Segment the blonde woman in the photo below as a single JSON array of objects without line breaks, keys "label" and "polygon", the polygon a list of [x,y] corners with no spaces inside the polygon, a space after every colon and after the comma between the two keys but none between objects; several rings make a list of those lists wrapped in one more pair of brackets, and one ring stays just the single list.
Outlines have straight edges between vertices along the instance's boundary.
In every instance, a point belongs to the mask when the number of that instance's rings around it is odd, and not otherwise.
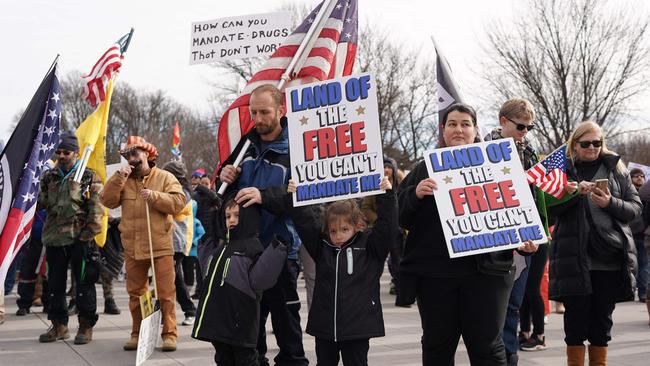
[{"label": "blonde woman", "polygon": [[549,208],[550,216],[557,218],[550,253],[550,269],[549,298],[563,302],[566,310],[564,316],[565,341],[567,348],[568,365],[584,365],[585,351],[584,341],[589,341],[589,365],[606,365],[608,343],[611,339],[612,315],[616,302],[634,300],[634,279],[635,247],[628,223],[641,213],[641,203],[636,190],[632,185],[629,174],[617,155],[607,149],[602,129],[596,123],[587,121],[579,124],[572,134],[567,144],[567,173],[569,182],[566,188],[567,193],[560,202],[552,202]]}]

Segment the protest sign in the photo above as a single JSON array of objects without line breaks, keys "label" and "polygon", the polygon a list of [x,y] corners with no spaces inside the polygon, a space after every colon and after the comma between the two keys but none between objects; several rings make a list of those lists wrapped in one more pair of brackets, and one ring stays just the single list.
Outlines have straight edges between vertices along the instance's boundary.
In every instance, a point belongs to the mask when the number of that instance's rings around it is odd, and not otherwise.
[{"label": "protest sign", "polygon": [[283,41],[291,32],[291,18],[289,12],[276,12],[272,13],[259,14],[225,18],[205,21],[193,22],[191,28],[190,64],[200,64],[233,59],[240,59],[258,56],[266,56],[276,51]]},{"label": "protest sign", "polygon": [[136,359],[136,366],[138,366],[145,362],[152,354],[157,344],[161,343],[160,335],[161,319],[162,315],[160,310],[157,310],[147,317],[142,319],[140,327]]},{"label": "protest sign", "polygon": [[627,167],[630,172],[633,169],[639,169],[643,171],[646,178],[647,179],[649,179],[650,175],[650,167],[645,165],[640,164],[633,162],[629,162]]},{"label": "protest sign", "polygon": [[520,247],[526,240],[531,240],[536,244],[541,244],[547,241],[546,235],[528,184],[513,140],[510,138],[454,147],[436,149],[425,152],[425,159],[429,174],[438,184],[438,188],[434,193],[435,200],[440,217],[450,257],[459,257]]},{"label": "protest sign", "polygon": [[309,84],[287,89],[286,99],[290,147],[291,175],[297,186],[297,191],[293,197],[294,205],[299,206],[359,197],[383,193],[379,186],[383,175],[383,160],[378,113],[375,78],[368,74],[358,75]]}]

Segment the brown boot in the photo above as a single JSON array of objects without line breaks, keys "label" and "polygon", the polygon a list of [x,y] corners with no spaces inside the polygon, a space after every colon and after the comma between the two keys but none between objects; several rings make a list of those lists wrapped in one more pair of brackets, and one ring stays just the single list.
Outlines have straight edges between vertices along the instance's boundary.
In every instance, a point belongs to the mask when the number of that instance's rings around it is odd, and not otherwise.
[{"label": "brown boot", "polygon": [[77,345],[85,344],[89,343],[92,339],[92,325],[85,319],[80,319],[79,328],[74,340],[74,344],[79,344]]},{"label": "brown boot", "polygon": [[171,352],[176,351],[177,348],[176,339],[170,337],[168,338],[164,338],[163,340],[162,351],[165,352]]},{"label": "brown boot", "polygon": [[56,321],[52,321],[52,325],[47,332],[39,336],[39,341],[43,343],[53,342],[57,340],[63,340],[69,338],[69,334],[67,325],[65,325],[60,322]]},{"label": "brown boot", "polygon": [[601,347],[589,345],[588,349],[589,357],[589,366],[607,366],[607,347]]},{"label": "brown boot", "polygon": [[137,350],[138,344],[138,337],[132,336],[129,341],[128,341],[124,344],[123,349],[126,351],[130,351]]},{"label": "brown boot", "polygon": [[567,346],[566,352],[567,356],[567,366],[584,366],[585,354],[585,345],[579,346]]}]

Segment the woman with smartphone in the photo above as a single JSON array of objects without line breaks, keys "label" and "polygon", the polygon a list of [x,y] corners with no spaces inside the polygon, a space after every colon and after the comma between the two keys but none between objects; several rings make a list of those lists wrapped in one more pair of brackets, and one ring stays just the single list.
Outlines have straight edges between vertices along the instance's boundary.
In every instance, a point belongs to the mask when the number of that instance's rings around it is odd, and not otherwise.
[{"label": "woman with smartphone", "polygon": [[611,339],[612,315],[616,302],[634,300],[634,286],[635,245],[628,222],[641,214],[641,201],[619,156],[607,149],[603,132],[598,124],[588,121],[578,124],[567,143],[567,177],[566,194],[558,201],[549,203],[549,213],[556,221],[550,253],[550,271],[549,298],[563,302],[565,306],[564,322],[565,340],[567,347],[568,365],[584,365],[585,353],[584,341],[588,341],[589,365],[606,365],[607,345]]}]

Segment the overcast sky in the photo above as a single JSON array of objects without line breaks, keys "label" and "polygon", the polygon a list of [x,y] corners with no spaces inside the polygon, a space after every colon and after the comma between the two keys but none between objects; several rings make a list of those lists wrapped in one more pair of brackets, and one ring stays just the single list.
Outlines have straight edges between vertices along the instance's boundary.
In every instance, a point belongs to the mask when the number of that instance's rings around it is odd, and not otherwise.
[{"label": "overcast sky", "polygon": [[[135,32],[118,81],[125,81],[138,88],[165,90],[170,96],[190,107],[208,112],[210,88],[207,81],[218,81],[213,70],[207,65],[189,65],[190,31],[191,22],[233,16],[275,11],[285,0],[208,1],[204,0],[174,1],[130,0],[95,1],[49,0],[29,0],[5,4],[0,15],[0,37],[4,51],[0,71],[0,139],[7,141],[10,135],[9,127],[15,114],[26,106],[55,56],[61,54],[60,77],[72,70],[87,72],[102,53],[133,26]],[[519,0],[465,0],[443,1],[419,0],[359,0],[359,17],[361,25],[368,21],[383,28],[397,40],[427,52],[432,52],[430,37],[434,36],[448,59],[461,88],[475,87],[481,52],[482,31],[487,23],[494,19],[510,19],[513,7]],[[312,9],[318,0],[294,0],[293,3],[306,4]],[[477,94],[475,90],[464,90],[466,94]]]}]

